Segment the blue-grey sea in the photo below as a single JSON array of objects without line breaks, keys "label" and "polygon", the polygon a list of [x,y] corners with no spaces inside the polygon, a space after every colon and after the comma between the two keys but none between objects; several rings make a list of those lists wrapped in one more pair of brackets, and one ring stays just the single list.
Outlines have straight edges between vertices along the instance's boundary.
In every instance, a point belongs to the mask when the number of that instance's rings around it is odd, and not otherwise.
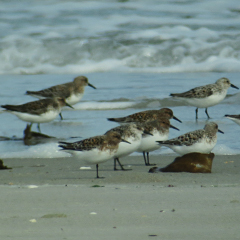
[{"label": "blue-grey sea", "polygon": [[[174,115],[182,120],[182,124],[171,119],[172,125],[178,127],[180,131],[170,130],[170,138],[196,129],[203,128],[207,120],[204,109],[199,109],[199,120],[195,121],[195,108],[170,98],[169,93],[182,92],[194,87],[215,82],[218,78],[227,77],[235,85],[240,87],[240,0],[219,1],[215,0],[177,0],[157,1],[153,0],[81,1],[48,0],[44,1],[15,0],[0,2],[0,104],[20,104],[37,99],[25,95],[26,90],[38,90],[62,83],[72,81],[77,75],[85,75],[97,89],[86,87],[85,94],[81,102],[74,105],[74,109],[64,108],[62,113],[64,121],[57,117],[53,122],[41,124],[42,133],[57,137],[53,141],[33,146],[25,146],[22,141],[4,140],[0,141],[0,158],[21,157],[62,157],[67,156],[57,148],[57,140],[62,139],[73,141],[71,137],[81,139],[104,133],[118,124],[106,120],[110,117],[122,117],[139,111],[169,107],[174,111]],[[224,118],[224,114],[240,114],[240,90],[230,88],[226,99],[219,104],[208,109],[212,121],[216,121],[224,134],[218,134],[218,142],[213,151],[216,154],[240,154],[239,138],[240,126],[228,119]],[[26,124],[15,116],[0,109],[0,117],[1,121],[0,136],[22,138]],[[151,154],[175,154],[169,149],[163,147]],[[37,126],[33,125],[32,131],[37,131]]]}]

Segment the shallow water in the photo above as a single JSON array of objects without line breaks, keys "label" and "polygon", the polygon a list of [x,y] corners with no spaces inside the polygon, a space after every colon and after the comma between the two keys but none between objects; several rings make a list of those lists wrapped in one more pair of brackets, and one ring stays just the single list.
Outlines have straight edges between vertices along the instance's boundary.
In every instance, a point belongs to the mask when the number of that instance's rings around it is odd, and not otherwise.
[{"label": "shallow water", "polygon": [[[145,0],[125,1],[76,1],[54,0],[43,1],[13,0],[1,2],[0,17],[0,79],[1,87],[0,98],[1,104],[21,104],[35,99],[24,94],[26,90],[39,90],[54,85],[70,81],[78,75],[85,75],[97,89],[87,88],[82,101],[74,106],[74,110],[65,107],[62,121],[58,118],[52,122],[41,125],[42,132],[58,138],[44,144],[29,147],[23,145],[23,141],[0,141],[0,157],[53,157],[66,155],[58,151],[57,143],[58,139],[76,140],[104,133],[117,124],[105,120],[109,117],[120,117],[140,111],[165,107],[172,108],[176,116],[182,120],[183,124],[173,121],[172,124],[179,128],[180,132],[171,129],[169,138],[203,127],[206,122],[205,110],[199,110],[199,121],[195,122],[195,108],[186,106],[182,103],[171,99],[168,95],[173,92],[182,92],[194,87],[215,82],[219,77],[228,77],[232,83],[240,87],[239,75],[240,63],[240,34],[239,15],[240,9],[239,0],[220,1],[216,0],[186,0],[164,1]],[[209,108],[209,114],[225,133],[219,136],[218,143],[213,152],[219,154],[235,154],[240,153],[238,141],[239,126],[222,116],[226,114],[239,114],[240,94],[236,89],[229,89],[227,98],[219,105]],[[13,115],[0,111],[1,123],[0,136],[22,138],[26,124]],[[172,154],[171,150],[162,147],[161,154]],[[160,154],[157,151],[151,154]],[[38,130],[33,126],[33,131]]]},{"label": "shallow water", "polygon": [[[169,107],[174,111],[174,115],[182,120],[182,124],[171,119],[171,124],[179,128],[180,132],[170,128],[170,133],[169,137],[171,138],[192,130],[203,128],[207,120],[204,109],[199,109],[199,118],[197,123],[195,119],[195,107],[187,106],[183,103],[172,99],[168,93],[185,91],[193,87],[214,82],[219,78],[224,76],[229,78],[234,85],[240,86],[237,73],[182,73],[162,74],[130,73],[114,73],[96,73],[86,74],[90,81],[97,89],[86,87],[85,95],[80,103],[74,105],[74,109],[64,108],[62,113],[64,120],[62,121],[57,117],[53,122],[49,123],[41,124],[42,133],[57,137],[57,139],[35,146],[24,146],[22,141],[0,141],[0,147],[1,157],[56,157],[69,156],[64,153],[58,151],[57,142],[60,139],[66,139],[69,141],[74,141],[104,133],[111,128],[117,126],[117,124],[106,120],[110,117],[118,117],[125,116],[140,111],[151,109],[158,109],[164,107]],[[220,128],[225,134],[218,133],[218,142],[213,151],[217,154],[240,154],[240,149],[239,144],[237,140],[240,132],[240,127],[230,120],[223,117],[226,114],[232,114],[239,113],[239,107],[240,93],[238,89],[230,88],[226,99],[220,104],[209,108],[208,112],[213,121],[217,122]],[[0,94],[1,104],[18,104],[36,100],[33,97],[24,95],[27,90],[37,90],[60,83],[70,81],[75,77],[72,75],[1,75],[1,87],[6,90]],[[4,136],[22,138],[26,123],[18,119],[16,116],[0,110],[1,123],[0,136]],[[162,149],[150,154],[173,154],[171,150],[163,147]],[[36,125],[33,125],[32,130],[37,131]],[[70,137],[78,137],[73,139]]]}]

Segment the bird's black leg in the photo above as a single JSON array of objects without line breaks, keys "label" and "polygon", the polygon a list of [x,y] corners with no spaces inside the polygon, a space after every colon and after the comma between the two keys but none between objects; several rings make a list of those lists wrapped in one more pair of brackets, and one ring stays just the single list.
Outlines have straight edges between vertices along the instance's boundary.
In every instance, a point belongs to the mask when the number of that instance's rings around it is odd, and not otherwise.
[{"label": "bird's black leg", "polygon": [[198,119],[198,108],[196,108],[196,119]]},{"label": "bird's black leg", "polygon": [[63,118],[61,112],[59,114],[61,120],[63,120]]},{"label": "bird's black leg", "polygon": [[[121,168],[121,170],[125,170],[123,166],[119,160],[119,158],[115,158],[116,162],[118,162],[118,163]],[[116,170],[118,170],[117,168]]]},{"label": "bird's black leg", "polygon": [[119,158],[115,158],[114,161],[114,170],[118,170],[116,167],[116,162],[118,162],[118,163],[121,168],[121,170],[125,171],[128,170],[133,170],[131,169],[125,169],[119,160]]},{"label": "bird's black leg", "polygon": [[39,122],[37,126],[39,131],[41,133],[40,127],[40,123]]},{"label": "bird's black leg", "polygon": [[155,165],[157,164],[150,164],[149,157],[149,152],[147,152],[147,162],[148,166]]},{"label": "bird's black leg", "polygon": [[96,178],[99,178],[98,171],[98,164],[96,164],[96,171],[97,175]]},{"label": "bird's black leg", "polygon": [[146,166],[148,166],[147,159],[146,161],[145,151],[143,151],[143,155],[144,161]]},{"label": "bird's black leg", "polygon": [[99,167],[97,163],[96,165],[96,169],[97,177],[95,178],[105,178],[103,177],[99,177],[98,172],[98,167]]},{"label": "bird's black leg", "polygon": [[116,161],[117,161],[115,157],[114,160],[114,171],[118,170],[116,167]]},{"label": "bird's black leg", "polygon": [[208,119],[210,119],[210,117],[208,113],[207,108],[205,110],[206,116],[207,114]]}]

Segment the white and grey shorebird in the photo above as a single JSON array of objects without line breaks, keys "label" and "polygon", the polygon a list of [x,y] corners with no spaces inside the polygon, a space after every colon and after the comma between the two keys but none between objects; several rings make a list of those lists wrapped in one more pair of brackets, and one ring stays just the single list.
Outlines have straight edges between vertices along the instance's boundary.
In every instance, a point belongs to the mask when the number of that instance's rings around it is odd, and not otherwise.
[{"label": "white and grey shorebird", "polygon": [[204,129],[201,129],[186,133],[175,138],[169,140],[163,141],[157,141],[160,145],[168,147],[172,149],[172,150],[180,155],[182,155],[193,152],[206,153],[210,153],[216,144],[217,142],[217,132],[223,133],[222,131],[218,129],[218,125],[214,122],[208,122],[204,127]]},{"label": "white and grey shorebird", "polygon": [[121,142],[126,142],[126,140],[122,139],[121,135],[117,132],[111,132],[104,134],[106,135],[101,135],[89,138],[79,141],[71,143],[67,142],[59,142],[59,147],[61,147],[63,151],[65,151],[71,154],[76,157],[80,160],[87,164],[95,164],[96,166],[96,177],[99,178],[98,169],[98,165],[114,157],[118,149],[120,141]]},{"label": "white and grey shorebird", "polygon": [[225,117],[231,120],[237,124],[240,125],[240,114],[238,115],[225,115]]},{"label": "white and grey shorebird", "polygon": [[[82,98],[84,94],[85,87],[88,86],[92,87],[92,88],[96,89],[96,87],[88,82],[88,78],[84,76],[77,76],[72,82],[68,82],[63,84],[56,85],[39,91],[28,91],[27,90],[26,95],[30,95],[37,98],[41,99],[45,98],[62,97],[65,99],[68,104],[73,105],[79,102]],[[60,116],[62,120],[62,116],[60,112]]]},{"label": "white and grey shorebird", "polygon": [[114,156],[114,170],[118,170],[116,166],[117,161],[120,166],[122,171],[123,170],[132,170],[130,169],[125,169],[121,163],[120,164],[119,158],[124,157],[129,155],[137,150],[141,143],[142,138],[142,134],[151,135],[151,133],[147,132],[141,124],[131,123],[123,125],[111,129],[104,134],[108,134],[110,132],[116,132],[120,134],[122,139],[125,139],[129,144],[122,142],[119,143],[119,147]]},{"label": "white and grey shorebird", "polygon": [[40,133],[40,123],[44,123],[53,121],[61,111],[61,110],[63,106],[67,106],[73,108],[70,104],[66,103],[65,99],[61,97],[57,97],[53,98],[48,98],[30,102],[20,105],[1,105],[1,107],[6,109],[9,112],[15,115],[20,119],[26,122],[28,122],[32,124],[37,122],[39,131]]},{"label": "white and grey shorebird", "polygon": [[154,165],[156,164],[150,164],[149,156],[149,152],[154,151],[160,148],[161,146],[155,141],[160,140],[164,141],[168,139],[169,133],[169,128],[172,128],[179,131],[179,129],[171,125],[169,119],[167,118],[160,118],[158,119],[153,121],[142,123],[142,127],[145,128],[143,129],[152,135],[149,135],[143,134],[140,145],[136,151],[138,152],[142,152],[143,154],[144,161],[146,166]]},{"label": "white and grey shorebird", "polygon": [[196,110],[196,119],[198,119],[198,108],[205,108],[205,112],[208,118],[210,118],[207,109],[209,107],[216,105],[222,101],[226,96],[228,88],[231,87],[238,89],[235,85],[231,84],[228,78],[219,78],[214,84],[210,84],[194,88],[186,92],[180,93],[172,93],[169,95],[175,98],[181,99],[188,103],[189,105],[197,107]]},{"label": "white and grey shorebird", "polygon": [[148,110],[139,112],[129,115],[125,117],[117,118],[108,118],[109,122],[110,121],[116,122],[120,124],[124,124],[134,122],[142,122],[153,121],[159,118],[166,117],[170,119],[172,119],[172,118],[180,122],[181,122],[180,120],[173,115],[173,111],[171,109],[167,108],[162,108],[158,110]]}]

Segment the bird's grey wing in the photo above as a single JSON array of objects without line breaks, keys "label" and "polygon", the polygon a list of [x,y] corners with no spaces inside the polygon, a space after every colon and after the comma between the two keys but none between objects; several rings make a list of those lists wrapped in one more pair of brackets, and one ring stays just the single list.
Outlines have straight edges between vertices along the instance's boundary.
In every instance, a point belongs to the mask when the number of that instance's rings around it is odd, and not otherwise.
[{"label": "bird's grey wing", "polygon": [[47,98],[59,97],[68,98],[70,95],[71,94],[70,89],[70,84],[72,84],[71,82],[69,83],[67,83],[54,86],[38,91],[27,91],[26,94],[30,95],[32,94],[40,96]]},{"label": "bird's grey wing", "polygon": [[49,99],[44,99],[42,100],[30,102],[20,105],[3,105],[2,107],[8,110],[13,111],[19,112],[32,114],[37,115],[39,115],[45,112],[48,107],[51,103],[51,100]]},{"label": "bird's grey wing", "polygon": [[186,92],[182,93],[175,93],[169,95],[175,97],[194,98],[202,98],[210,96],[213,94],[212,85],[213,84],[209,84],[209,85],[198,87],[192,89]]},{"label": "bird's grey wing", "polygon": [[59,147],[60,147],[65,150],[70,150],[83,151],[87,151],[91,150],[95,148],[97,148],[102,144],[104,140],[103,137],[99,136],[95,136],[97,137],[94,137],[86,139],[76,142],[72,143],[60,142]]},{"label": "bird's grey wing", "polygon": [[181,145],[190,146],[193,144],[198,142],[203,138],[204,134],[204,130],[203,129],[199,129],[201,130],[198,130],[181,135],[179,137],[164,141],[159,141],[159,143],[164,145],[164,144],[168,145],[183,146]]}]

